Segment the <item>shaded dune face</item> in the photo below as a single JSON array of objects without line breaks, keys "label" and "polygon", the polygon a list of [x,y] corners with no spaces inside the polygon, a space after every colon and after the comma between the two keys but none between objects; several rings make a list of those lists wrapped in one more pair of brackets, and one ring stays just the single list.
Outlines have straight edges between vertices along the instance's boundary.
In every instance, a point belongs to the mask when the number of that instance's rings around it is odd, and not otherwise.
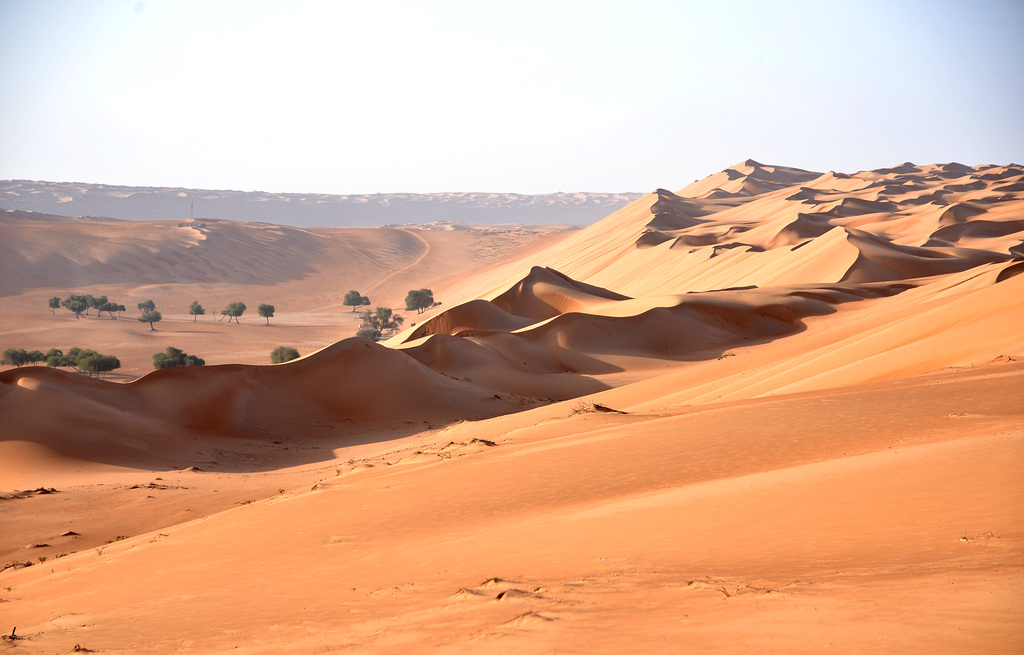
[{"label": "shaded dune face", "polygon": [[5,417],[3,440],[30,441],[46,446],[62,456],[122,465],[151,466],[181,459],[177,450],[193,447],[193,442],[222,437],[272,439],[332,433],[333,427],[348,428],[477,419],[509,412],[510,404],[468,384],[436,373],[404,354],[363,339],[352,338],[280,366],[227,365],[162,369],[127,384],[114,383],[53,369],[34,367],[0,372],[0,411]]},{"label": "shaded dune face", "polygon": [[905,284],[880,284],[860,286],[810,285],[788,288],[735,290],[667,296],[654,299],[632,299],[589,285],[583,285],[549,269],[534,268],[527,277],[492,301],[476,300],[443,312],[396,342],[408,354],[435,370],[455,373],[466,358],[477,359],[477,365],[543,374],[574,373],[593,375],[620,371],[658,361],[690,361],[716,358],[731,347],[775,339],[804,330],[803,318],[832,314],[840,303],[893,295],[911,287]]}]

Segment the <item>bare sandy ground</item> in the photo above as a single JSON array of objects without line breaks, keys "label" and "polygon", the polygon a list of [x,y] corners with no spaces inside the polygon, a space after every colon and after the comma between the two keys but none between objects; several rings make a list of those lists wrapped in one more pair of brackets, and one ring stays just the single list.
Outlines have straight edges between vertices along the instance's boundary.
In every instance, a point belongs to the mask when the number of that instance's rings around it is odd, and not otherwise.
[{"label": "bare sandy ground", "polygon": [[[411,230],[319,231],[221,222],[199,229],[11,217],[3,222],[4,347],[46,348],[65,343],[125,354],[121,383],[35,367],[0,372],[0,566],[0,631],[10,652],[206,653],[461,652],[1021,652],[1024,626],[1024,428],[1024,173],[1019,166],[905,165],[854,174],[823,174],[747,161],[674,193],[661,189],[580,232]],[[359,340],[341,297],[351,287],[396,308],[407,289],[430,285],[443,303],[382,345]],[[120,320],[50,316],[44,301],[76,277],[79,290],[180,308],[151,331],[128,314]],[[241,325],[189,320],[182,311],[196,298],[209,308],[237,299],[273,303],[281,310],[268,327],[246,314]],[[177,345],[219,366],[159,371],[132,382],[162,345]],[[271,346],[298,344],[305,358],[279,366],[264,365]]]}]

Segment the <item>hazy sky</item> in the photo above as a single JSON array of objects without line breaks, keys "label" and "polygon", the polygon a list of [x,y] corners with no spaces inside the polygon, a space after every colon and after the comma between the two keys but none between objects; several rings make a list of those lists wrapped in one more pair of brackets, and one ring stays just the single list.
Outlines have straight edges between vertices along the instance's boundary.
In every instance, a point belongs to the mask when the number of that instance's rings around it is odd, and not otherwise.
[{"label": "hazy sky", "polygon": [[447,1],[69,0],[0,0],[0,178],[291,192],[355,193],[461,191],[646,191],[657,187],[676,188],[747,158],[810,169],[850,172],[913,161],[975,164],[1024,162],[1024,1],[716,1]]}]

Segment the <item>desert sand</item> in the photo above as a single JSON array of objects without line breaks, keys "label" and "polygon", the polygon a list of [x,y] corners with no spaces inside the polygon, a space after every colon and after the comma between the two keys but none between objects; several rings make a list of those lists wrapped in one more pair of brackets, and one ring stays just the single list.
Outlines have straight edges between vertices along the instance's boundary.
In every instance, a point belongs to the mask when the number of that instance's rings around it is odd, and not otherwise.
[{"label": "desert sand", "polygon": [[[438,225],[416,228],[318,229],[207,220],[204,226],[62,218],[14,210],[0,215],[0,344],[4,348],[88,347],[120,356],[124,367],[103,380],[35,365],[0,371],[0,576],[0,648],[15,653],[161,653],[1020,652],[1024,646],[1024,169],[1016,165],[909,164],[859,173],[814,172],[747,161],[675,191],[657,189],[582,230]],[[400,311],[406,290],[429,286],[440,305],[421,315],[407,311],[405,328],[380,344],[353,337],[358,320],[340,301],[351,288]],[[69,293],[102,293],[130,307],[121,319],[51,315],[45,299]],[[214,314],[230,301],[276,304],[270,325],[248,312],[238,325],[186,314],[195,298]],[[171,344],[207,359],[207,366],[153,371],[149,357]],[[156,330],[135,320],[134,304],[151,297],[165,313]],[[270,366],[269,350],[294,345],[304,357]]]}]

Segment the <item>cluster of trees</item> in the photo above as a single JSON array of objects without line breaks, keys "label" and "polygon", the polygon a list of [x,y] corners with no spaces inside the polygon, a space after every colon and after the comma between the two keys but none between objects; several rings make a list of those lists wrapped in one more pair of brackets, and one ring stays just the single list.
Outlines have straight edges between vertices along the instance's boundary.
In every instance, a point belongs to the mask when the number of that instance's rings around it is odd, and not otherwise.
[{"label": "cluster of trees", "polygon": [[63,307],[75,314],[76,320],[89,313],[89,309],[96,309],[98,317],[104,312],[108,313],[112,319],[119,318],[114,316],[115,311],[119,313],[126,310],[125,306],[111,301],[104,295],[100,296],[71,294],[63,300],[58,296],[50,297],[47,303],[53,315],[57,309]]},{"label": "cluster of trees", "polygon": [[[378,307],[372,312],[368,310],[362,314],[360,327],[357,331],[356,336],[378,341],[382,340],[384,332],[395,331],[404,323],[404,319],[401,315],[395,314],[391,308]],[[420,313],[441,304],[434,301],[432,290],[424,288],[409,291],[405,300],[406,309]],[[369,298],[362,295],[356,290],[351,290],[345,295],[343,304],[354,308],[370,304]]]},{"label": "cluster of trees", "polygon": [[244,314],[247,308],[244,302],[231,302],[226,308],[221,311],[221,316],[228,316],[228,322],[230,323],[233,317],[237,324],[239,317]]},{"label": "cluster of trees", "polygon": [[6,349],[0,357],[0,364],[20,367],[26,365],[47,361],[47,355],[38,350],[27,351],[23,349]]},{"label": "cluster of trees", "polygon": [[21,349],[7,349],[0,358],[0,363],[20,367],[24,365],[45,362],[50,367],[72,367],[81,372],[99,375],[120,368],[121,364],[118,358],[112,355],[104,355],[93,350],[73,347],[66,354],[60,349],[52,348],[45,354],[38,350],[28,351]]},{"label": "cluster of trees", "polygon": [[[236,324],[240,322],[239,319],[247,309],[246,303],[238,301],[229,303],[221,312],[222,317],[227,316],[229,324],[233,318]],[[270,304],[262,303],[257,307],[258,315],[266,319],[269,326],[269,319],[273,317],[275,312],[275,307]],[[193,301],[189,311],[192,315],[196,316],[205,314],[205,310],[197,301]]]},{"label": "cluster of trees", "polygon": [[[227,316],[229,324],[233,318],[239,324],[239,317],[243,315],[247,308],[245,302],[230,302],[221,312],[222,319]],[[258,314],[267,320],[269,326],[269,319],[273,317],[275,312],[275,308],[272,304],[261,303],[258,307]],[[189,308],[189,314],[194,316],[194,323],[199,315],[205,315],[206,310],[197,300],[192,302]]]},{"label": "cluster of trees", "polygon": [[152,358],[155,369],[161,369],[182,366],[204,366],[206,361],[196,356],[187,354],[181,350],[174,347],[168,346],[163,353],[154,353]]},{"label": "cluster of trees", "polygon": [[366,312],[361,316],[362,323],[355,336],[366,338],[376,342],[381,340],[384,331],[394,331],[398,329],[405,320],[401,315],[394,314],[392,308],[377,307],[374,312]]}]

